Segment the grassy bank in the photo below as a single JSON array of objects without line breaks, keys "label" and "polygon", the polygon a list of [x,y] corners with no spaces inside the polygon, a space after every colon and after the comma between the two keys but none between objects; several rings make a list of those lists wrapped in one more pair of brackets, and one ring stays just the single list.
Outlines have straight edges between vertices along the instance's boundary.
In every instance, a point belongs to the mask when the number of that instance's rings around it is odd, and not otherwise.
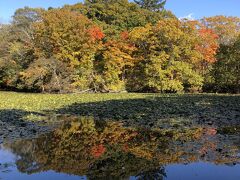
[{"label": "grassy bank", "polygon": [[0,98],[1,102],[0,105],[0,109],[19,109],[27,111],[31,111],[42,112],[46,110],[55,110],[62,107],[70,105],[74,103],[83,103],[98,102],[110,100],[116,99],[114,100],[132,99],[145,98],[151,96],[155,96],[157,95],[143,94],[130,94],[126,93],[118,94],[36,94],[26,93],[4,92],[0,92]]},{"label": "grassy bank", "polygon": [[51,113],[56,114],[65,114],[85,116],[93,116],[99,119],[128,120],[145,121],[155,121],[162,119],[181,118],[179,117],[189,118],[206,121],[226,120],[231,121],[236,121],[240,120],[240,95],[227,95],[205,94],[199,94],[195,95],[185,94],[181,95],[175,94],[131,94],[127,93],[115,94],[32,94],[8,92],[0,92],[0,112],[1,110],[0,119],[5,112],[17,110],[24,112],[27,114],[41,113],[43,115]]}]

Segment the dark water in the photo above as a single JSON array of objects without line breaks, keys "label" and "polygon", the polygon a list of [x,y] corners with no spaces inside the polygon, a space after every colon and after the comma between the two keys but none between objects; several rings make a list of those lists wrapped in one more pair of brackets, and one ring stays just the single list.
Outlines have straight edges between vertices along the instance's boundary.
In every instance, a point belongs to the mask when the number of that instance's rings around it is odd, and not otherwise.
[{"label": "dark water", "polygon": [[32,179],[36,180],[51,179],[67,180],[82,179],[137,179],[196,180],[218,180],[225,179],[240,180],[240,128],[236,126],[232,127],[218,127],[199,125],[191,125],[184,127],[178,127],[175,125],[157,129],[149,129],[133,127],[124,127],[121,123],[108,121],[96,121],[91,118],[83,118],[72,118],[64,122],[59,128],[52,132],[38,137],[34,139],[26,139],[13,142],[4,142],[0,148],[0,179],[14,180],[18,179],[23,180]]}]

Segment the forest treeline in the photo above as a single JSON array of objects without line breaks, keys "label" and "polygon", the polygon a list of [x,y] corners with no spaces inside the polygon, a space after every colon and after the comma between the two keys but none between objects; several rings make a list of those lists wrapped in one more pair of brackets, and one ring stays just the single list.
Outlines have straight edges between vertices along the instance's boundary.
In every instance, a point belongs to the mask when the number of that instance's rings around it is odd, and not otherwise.
[{"label": "forest treeline", "polygon": [[126,0],[86,0],[85,2],[72,5],[66,5],[61,8],[50,8],[46,9],[25,7],[16,11],[12,18],[11,24],[0,24],[0,85],[1,89],[37,92],[116,92],[122,91],[135,92],[220,92],[240,93],[240,18],[236,17],[217,16],[204,18],[199,20],[178,19],[173,13],[164,9],[166,1],[160,0],[137,0],[133,3]]}]

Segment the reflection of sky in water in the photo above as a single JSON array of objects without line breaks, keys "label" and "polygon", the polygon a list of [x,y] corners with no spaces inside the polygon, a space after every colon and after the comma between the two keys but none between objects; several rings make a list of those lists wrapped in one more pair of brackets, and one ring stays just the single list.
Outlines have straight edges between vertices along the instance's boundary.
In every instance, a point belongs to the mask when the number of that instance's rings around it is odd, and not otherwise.
[{"label": "reflection of sky in water", "polygon": [[6,150],[0,145],[0,164],[10,163],[14,163],[16,158],[16,156],[10,152]]},{"label": "reflection of sky in water", "polygon": [[72,176],[64,174],[56,173],[52,171],[45,172],[41,173],[37,173],[32,175],[22,174],[16,171],[9,173],[0,173],[0,179],[3,180],[33,180],[31,179],[38,180],[54,180],[52,179],[59,180],[66,180],[64,179],[71,180],[85,180],[86,178],[87,177],[82,177]]},{"label": "reflection of sky in water", "polygon": [[[186,165],[177,165],[177,164],[166,166],[165,170],[167,175],[168,176],[163,179],[170,180],[239,180],[240,178],[240,165],[232,166],[220,165],[216,165],[208,163],[198,162],[200,163],[193,163]],[[130,177],[130,180],[136,180],[136,178],[134,177]]]},{"label": "reflection of sky in water", "polygon": [[167,180],[239,180],[240,178],[240,167],[239,165],[233,166],[220,165],[216,165],[208,163],[204,163],[200,162],[201,163],[194,163],[187,165],[170,165],[166,167],[166,172],[168,176]]},{"label": "reflection of sky in water", "polygon": [[[17,167],[16,169],[15,161],[17,157],[12,153],[6,150],[1,146],[0,147],[0,180],[33,180],[31,179],[38,180],[52,180],[54,179],[59,180],[63,180],[67,179],[72,180],[84,180],[87,178],[85,177],[71,176],[66,174],[56,173],[52,171],[43,172],[30,175],[24,174],[18,171]],[[4,166],[7,165],[8,165],[8,167]]]}]

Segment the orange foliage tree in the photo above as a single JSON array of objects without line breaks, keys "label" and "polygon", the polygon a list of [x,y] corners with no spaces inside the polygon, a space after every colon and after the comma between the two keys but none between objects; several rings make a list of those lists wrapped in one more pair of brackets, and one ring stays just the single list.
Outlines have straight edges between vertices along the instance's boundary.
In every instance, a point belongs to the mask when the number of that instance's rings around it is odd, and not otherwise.
[{"label": "orange foliage tree", "polygon": [[202,57],[199,62],[198,65],[203,76],[206,72],[206,71],[209,67],[211,65],[216,61],[216,56],[219,45],[218,44],[218,35],[213,32],[213,30],[209,29],[205,28],[207,27],[203,27],[199,29],[198,30],[199,42],[196,46],[196,50],[202,55]]}]

